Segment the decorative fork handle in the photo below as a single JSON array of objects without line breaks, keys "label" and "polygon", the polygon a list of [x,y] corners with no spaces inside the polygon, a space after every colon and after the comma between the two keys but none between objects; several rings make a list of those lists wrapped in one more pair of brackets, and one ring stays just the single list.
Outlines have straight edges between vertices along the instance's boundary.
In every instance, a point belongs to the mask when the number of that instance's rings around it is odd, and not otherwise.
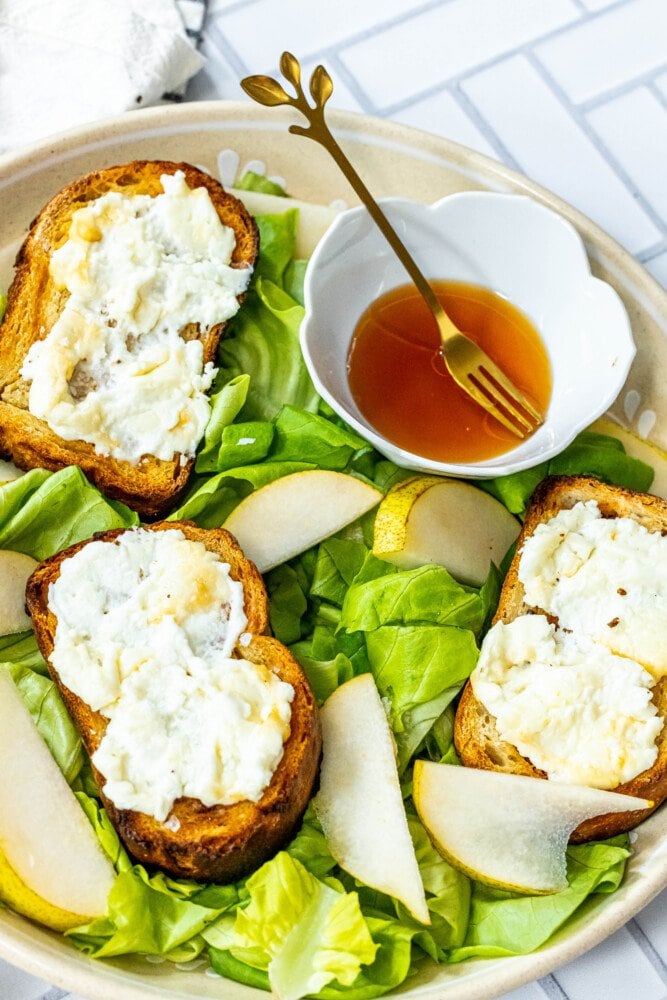
[{"label": "decorative fork handle", "polygon": [[324,147],[333,158],[381,231],[427,304],[437,321],[443,343],[450,337],[458,334],[458,330],[450,320],[430,285],[397,233],[330,131],[324,117],[324,107],[333,91],[333,83],[325,68],[319,64],[313,72],[308,86],[315,105],[308,104],[301,82],[301,69],[298,61],[290,52],[283,52],[280,61],[280,70],[287,81],[294,87],[295,96],[290,96],[278,81],[263,75],[250,76],[241,81],[242,88],[255,101],[265,106],[289,105],[302,113],[310,126],[290,125],[288,132],[311,139]]}]

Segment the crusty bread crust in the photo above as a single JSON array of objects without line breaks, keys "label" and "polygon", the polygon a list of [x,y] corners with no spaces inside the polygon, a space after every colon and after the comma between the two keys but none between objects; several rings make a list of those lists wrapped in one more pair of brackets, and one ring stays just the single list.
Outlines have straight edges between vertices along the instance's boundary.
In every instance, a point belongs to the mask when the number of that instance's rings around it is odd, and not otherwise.
[{"label": "crusty bread crust", "polygon": [[[291,838],[311,796],[318,771],[321,748],[321,726],[314,696],[298,663],[280,642],[264,634],[268,628],[266,592],[261,577],[253,563],[246,559],[232,535],[223,529],[200,529],[190,522],[161,522],[149,526],[152,531],[179,529],[191,540],[200,541],[230,564],[230,575],[243,584],[250,644],[236,647],[235,655],[269,668],[294,688],[289,736],[284,745],[284,754],[259,802],[246,801],[227,806],[205,807],[199,800],[184,797],[176,801],[170,814],[172,828],[144,813],[118,809],[101,793],[106,810],[126,847],[135,858],[145,864],[161,868],[174,876],[207,881],[232,882],[258,867]],[[33,620],[37,642],[65,704],[81,736],[89,756],[95,753],[106,730],[107,720],[64,685],[50,661],[58,621],[48,605],[48,588],[59,576],[61,564],[89,542],[78,543],[40,564],[27,582],[26,603]],[[124,533],[122,529],[99,534],[97,540],[110,541]],[[104,777],[94,769],[99,788],[104,785]]]},{"label": "crusty bread crust", "polygon": [[[68,292],[56,288],[49,271],[51,253],[67,240],[73,212],[110,191],[118,191],[129,196],[141,194],[156,196],[162,192],[160,176],[182,170],[189,188],[205,187],[223,224],[234,230],[236,242],[231,265],[242,268],[255,265],[259,242],[257,226],[242,204],[209,175],[188,164],[165,161],[136,161],[87,174],[61,190],[34,220],[29,233],[17,256],[15,278],[10,288],[4,320],[0,326],[0,451],[23,469],[40,467],[55,471],[75,463],[102,492],[125,503],[147,519],[164,515],[184,490],[193,467],[193,459],[181,465],[179,454],[168,462],[146,455],[138,465],[97,454],[92,444],[81,441],[65,441],[28,410],[29,383],[20,377],[20,369],[32,344],[46,336],[56,322],[68,298]],[[194,324],[181,332],[186,339],[200,338],[204,345],[204,363],[214,361],[225,323],[203,332]]]},{"label": "crusty bread crust", "polygon": [[[521,614],[541,612],[525,603],[523,586],[518,577],[521,547],[540,523],[547,522],[562,509],[569,509],[579,501],[596,500],[604,518],[631,517],[652,531],[667,532],[667,501],[653,495],[636,493],[586,477],[549,477],[540,484],[533,495],[517,545],[516,552],[505,580],[494,622],[510,622]],[[457,752],[466,766],[526,775],[546,779],[547,775],[520,754],[516,747],[500,739],[494,718],[475,696],[469,681],[465,687],[457,710],[454,735]],[[617,792],[649,799],[654,803],[653,809],[616,814],[607,814],[585,821],[576,828],[571,838],[573,843],[614,836],[631,829],[648,816],[667,798],[667,725],[663,727],[658,739],[658,756],[652,767],[614,789]],[[667,678],[662,678],[653,687],[653,700],[662,718],[667,718]]]}]

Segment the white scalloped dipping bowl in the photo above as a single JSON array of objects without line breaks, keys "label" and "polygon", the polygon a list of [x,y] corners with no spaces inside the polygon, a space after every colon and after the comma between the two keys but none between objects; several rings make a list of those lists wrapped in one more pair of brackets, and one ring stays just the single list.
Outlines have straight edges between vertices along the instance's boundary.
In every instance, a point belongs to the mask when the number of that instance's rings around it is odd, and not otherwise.
[{"label": "white scalloped dipping bowl", "polygon": [[[475,191],[452,194],[429,207],[400,197],[382,200],[382,207],[427,278],[462,281],[486,287],[509,300],[533,321],[546,347],[552,370],[552,395],[545,423],[529,438],[502,455],[477,463],[448,463],[429,459],[405,450],[378,433],[357,408],[347,380],[347,357],[354,328],[367,307],[384,292],[409,282],[405,271],[363,206],[340,215],[319,244],[308,266],[305,282],[306,315],[301,330],[301,346],[308,369],[319,392],[346,421],[397,464],[422,472],[479,478],[503,475],[535,465],[562,451],[580,431],[608,409],[621,390],[636,352],[628,318],[619,296],[609,284],[592,276],[583,242],[569,221],[529,197]],[[443,420],[449,417],[443,406]]]}]

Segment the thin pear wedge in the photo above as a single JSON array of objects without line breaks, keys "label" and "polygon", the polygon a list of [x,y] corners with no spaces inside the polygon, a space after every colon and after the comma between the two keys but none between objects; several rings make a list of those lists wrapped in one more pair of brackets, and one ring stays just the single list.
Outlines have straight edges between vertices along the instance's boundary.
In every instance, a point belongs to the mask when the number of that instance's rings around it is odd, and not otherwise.
[{"label": "thin pear wedge", "polygon": [[388,492],[377,512],[374,530],[373,554],[406,569],[432,563],[444,566],[456,579],[477,586],[485,581],[491,561],[498,565],[519,534],[520,524],[495,498],[466,482],[438,477],[418,476],[401,482]]},{"label": "thin pear wedge", "polygon": [[316,811],[332,855],[345,870],[367,885],[390,895],[401,901],[418,921],[431,924],[424,889],[409,830],[400,788],[392,737],[385,712],[372,675],[364,673],[341,685],[326,701],[321,711],[323,738],[323,756],[320,775],[320,789],[314,801]]},{"label": "thin pear wedge", "polygon": [[0,460],[0,486],[4,485],[17,479],[22,477],[25,473],[16,467],[12,462],[4,460]]},{"label": "thin pear wedge", "polygon": [[17,912],[56,930],[65,930],[106,914],[108,895],[115,878],[114,869],[101,847],[90,824],[38,731],[7,670],[0,670],[0,897]]},{"label": "thin pear wedge", "polygon": [[321,470],[308,470],[292,474],[273,481],[258,489],[243,500],[228,517],[223,526],[235,536],[245,555],[255,563],[260,572],[265,572],[308,549],[359,518],[379,502],[383,496],[377,489],[351,476],[340,472]]},{"label": "thin pear wedge", "polygon": [[228,192],[241,200],[252,215],[267,214],[281,214],[294,209],[298,209],[295,237],[294,257],[308,259],[312,254],[319,241],[342,209],[325,205],[311,203],[292,198],[235,188],[230,188]]},{"label": "thin pear wedge", "polygon": [[0,636],[18,633],[32,628],[32,622],[25,610],[25,592],[27,580],[38,564],[32,557],[19,552],[1,549],[0,554]]},{"label": "thin pear wedge", "polygon": [[646,809],[652,805],[646,800],[602,790],[529,777],[417,760],[414,769],[413,799],[419,815],[436,849],[453,865],[475,880],[500,888],[525,894],[550,894],[566,888],[566,850],[570,834],[584,820],[604,814]]},{"label": "thin pear wedge", "polygon": [[590,430],[613,437],[620,441],[623,445],[627,454],[634,458],[638,459],[653,467],[654,471],[654,477],[649,492],[667,500],[667,454],[664,450],[654,443],[638,436],[607,417],[601,417],[591,425]]}]

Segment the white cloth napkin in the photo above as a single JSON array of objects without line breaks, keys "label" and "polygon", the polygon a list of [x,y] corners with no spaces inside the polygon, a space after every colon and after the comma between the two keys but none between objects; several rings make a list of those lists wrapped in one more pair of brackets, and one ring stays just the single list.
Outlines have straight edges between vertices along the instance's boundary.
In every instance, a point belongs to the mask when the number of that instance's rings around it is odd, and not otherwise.
[{"label": "white cloth napkin", "polygon": [[189,0],[143,0],[0,0],[0,150],[6,151],[66,128],[135,108],[155,104],[167,94],[177,94],[205,62],[187,36],[196,36],[204,16],[204,3]]}]

